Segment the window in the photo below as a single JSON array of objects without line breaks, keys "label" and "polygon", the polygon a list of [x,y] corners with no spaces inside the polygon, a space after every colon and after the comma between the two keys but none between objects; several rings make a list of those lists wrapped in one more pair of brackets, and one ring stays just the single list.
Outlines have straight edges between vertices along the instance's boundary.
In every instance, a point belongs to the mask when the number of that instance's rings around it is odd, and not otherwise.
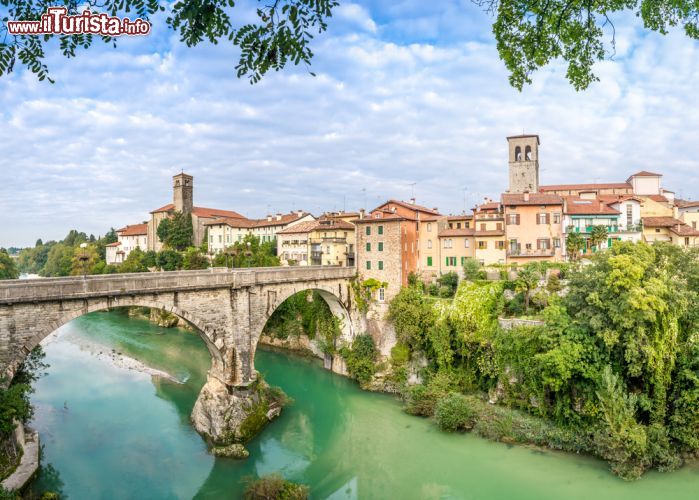
[{"label": "window", "polygon": [[368,242],[366,244],[366,250],[367,252],[371,251],[371,244],[372,243]]},{"label": "window", "polygon": [[449,229],[453,229],[453,223],[449,222],[448,225]]},{"label": "window", "polygon": [[433,258],[430,256],[428,256],[427,259],[427,266],[429,267],[433,266]]},{"label": "window", "polygon": [[537,216],[537,224],[544,225],[550,224],[549,223],[549,214],[545,213],[539,213]]},{"label": "window", "polygon": [[378,245],[378,251],[383,251],[383,242],[379,242]]},{"label": "window", "polygon": [[378,291],[378,299],[380,302],[384,302],[385,298],[385,289],[383,288],[379,288]]},{"label": "window", "polygon": [[366,261],[366,268],[367,270],[371,270],[371,261]]},{"label": "window", "polygon": [[561,214],[559,213],[554,213],[553,216],[553,223],[556,224],[560,224],[561,222]]},{"label": "window", "polygon": [[497,241],[496,244],[496,249],[503,250],[505,247],[505,241]]},{"label": "window", "polygon": [[221,243],[222,241],[222,235],[218,235],[218,242]]},{"label": "window", "polygon": [[464,240],[464,248],[470,248],[470,243],[468,239],[466,237]]},{"label": "window", "polygon": [[428,240],[427,243],[427,248],[430,249],[432,248],[432,240]]},{"label": "window", "polygon": [[445,265],[449,267],[455,267],[456,265],[456,257],[454,256],[452,257],[446,257],[445,260]]},{"label": "window", "polygon": [[479,241],[478,244],[478,249],[487,249],[487,241]]},{"label": "window", "polygon": [[561,242],[560,238],[554,238],[553,240],[553,244],[554,248],[561,248]]},{"label": "window", "polygon": [[541,239],[537,239],[537,249],[542,250],[550,250],[551,246],[551,243],[549,239],[543,239],[539,238]]},{"label": "window", "polygon": [[431,232],[431,223],[427,223],[427,232]]},{"label": "window", "polygon": [[381,225],[382,226],[378,226],[378,234],[381,235],[383,234],[383,226]]},{"label": "window", "polygon": [[452,248],[452,239],[444,239],[443,242],[443,248],[447,249]]},{"label": "window", "polygon": [[459,222],[457,222],[457,229],[460,229],[461,227],[461,223]]},{"label": "window", "polygon": [[690,241],[689,237],[685,237],[685,245],[689,246],[690,242]]},{"label": "window", "polygon": [[656,233],[660,233],[660,229],[658,228],[656,228],[655,231]]},{"label": "window", "polygon": [[531,146],[527,145],[525,148],[525,157],[527,161],[531,161],[532,159],[532,151]]},{"label": "window", "polygon": [[378,270],[383,270],[383,261],[378,261]]},{"label": "window", "polygon": [[366,226],[366,235],[371,235],[371,228],[370,226]]},{"label": "window", "polygon": [[631,204],[627,204],[626,207],[626,223],[627,227],[629,227],[633,225],[633,207]]},{"label": "window", "polygon": [[507,223],[509,225],[519,225],[520,223],[520,215],[518,214],[512,213],[514,214],[508,214]]},{"label": "window", "polygon": [[496,228],[498,231],[502,231],[503,228],[502,223],[498,223],[496,224]]},{"label": "window", "polygon": [[522,155],[521,148],[520,146],[516,146],[515,151],[515,161],[521,161],[522,159]]}]

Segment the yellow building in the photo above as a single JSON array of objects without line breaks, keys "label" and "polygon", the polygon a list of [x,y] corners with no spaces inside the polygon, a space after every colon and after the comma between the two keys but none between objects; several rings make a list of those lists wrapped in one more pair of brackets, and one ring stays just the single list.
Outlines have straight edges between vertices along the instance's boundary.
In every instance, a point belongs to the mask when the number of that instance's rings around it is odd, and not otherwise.
[{"label": "yellow building", "polygon": [[685,247],[694,247],[699,245],[699,230],[693,228],[682,221],[674,217],[643,217],[643,240],[649,243],[658,242],[666,242]]},{"label": "yellow building", "polygon": [[283,265],[312,265],[335,266],[353,266],[355,262],[355,225],[340,219],[322,217],[317,220],[302,222],[277,232],[277,253]]},{"label": "yellow building", "polygon": [[474,223],[475,249],[474,256],[482,265],[503,264],[506,262],[506,241],[504,225],[504,217],[501,204],[496,202],[488,202],[477,207],[474,216]]}]

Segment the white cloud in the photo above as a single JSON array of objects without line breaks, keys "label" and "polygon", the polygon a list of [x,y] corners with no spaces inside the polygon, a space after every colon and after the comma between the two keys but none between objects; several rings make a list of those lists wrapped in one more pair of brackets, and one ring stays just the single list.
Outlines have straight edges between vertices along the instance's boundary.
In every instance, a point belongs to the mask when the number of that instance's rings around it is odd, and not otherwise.
[{"label": "white cloud", "polygon": [[[699,125],[699,107],[694,98],[699,71],[698,44],[675,32],[665,38],[625,28],[623,55],[597,66],[602,81],[584,93],[576,93],[565,79],[565,68],[559,63],[535,75],[534,84],[520,93],[507,86],[507,75],[490,38],[484,38],[480,29],[465,27],[458,40],[411,40],[401,28],[401,12],[437,26],[450,26],[441,10],[424,2],[403,2],[397,7],[351,4],[331,23],[331,30],[314,41],[316,79],[300,67],[269,75],[254,87],[234,77],[236,51],[225,45],[185,48],[170,34],[121,45],[116,51],[102,45],[72,60],[52,59],[50,63],[57,85],[40,84],[23,71],[0,79],[0,107],[6,125],[0,129],[0,144],[9,145],[0,161],[0,246],[32,244],[36,238],[61,238],[72,227],[98,234],[111,227],[145,220],[149,211],[170,201],[170,177],[182,168],[195,175],[195,198],[198,205],[233,209],[249,216],[301,208],[316,212],[341,208],[356,209],[365,203],[370,209],[387,197],[409,198],[413,181],[418,201],[448,211],[462,211],[465,186],[469,206],[486,195],[497,196],[507,185],[506,136],[524,131],[541,134],[542,182],[549,183],[624,179],[639,168],[664,172],[666,186],[699,199],[696,136]],[[371,21],[374,14],[376,30],[360,28],[356,23]]]}]

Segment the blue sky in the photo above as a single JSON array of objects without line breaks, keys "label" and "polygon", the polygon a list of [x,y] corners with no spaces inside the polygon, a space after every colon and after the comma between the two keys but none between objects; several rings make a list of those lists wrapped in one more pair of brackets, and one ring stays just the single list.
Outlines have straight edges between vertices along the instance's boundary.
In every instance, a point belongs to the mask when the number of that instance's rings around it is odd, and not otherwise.
[{"label": "blue sky", "polygon": [[[524,132],[541,134],[541,177],[543,183],[621,181],[640,169],[663,172],[665,186],[688,198],[699,198],[699,100],[695,98],[699,76],[699,44],[676,30],[667,36],[643,32],[637,19],[626,15],[617,19],[617,55],[596,67],[602,81],[577,94],[564,78],[565,68],[556,63],[535,75],[533,84],[520,93],[510,87],[490,30],[492,19],[468,1],[345,1],[330,23],[330,30],[313,42],[315,79],[301,67],[270,75],[254,87],[235,77],[236,50],[224,44],[187,48],[165,27],[163,18],[154,18],[154,32],[148,37],[120,41],[116,49],[100,44],[68,61],[51,49],[48,64],[57,84],[50,85],[21,70],[0,79],[0,143],[3,153],[0,163],[0,246],[32,245],[37,238],[60,239],[73,227],[98,235],[110,228],[147,220],[149,211],[171,201],[171,176],[183,169],[194,176],[196,205],[236,210],[252,218],[299,208],[315,212],[342,209],[372,208],[387,198],[409,199],[413,190],[418,202],[454,214],[473,204],[485,196],[497,197],[507,186],[506,136]],[[254,2],[245,1],[234,10],[243,22]]]}]

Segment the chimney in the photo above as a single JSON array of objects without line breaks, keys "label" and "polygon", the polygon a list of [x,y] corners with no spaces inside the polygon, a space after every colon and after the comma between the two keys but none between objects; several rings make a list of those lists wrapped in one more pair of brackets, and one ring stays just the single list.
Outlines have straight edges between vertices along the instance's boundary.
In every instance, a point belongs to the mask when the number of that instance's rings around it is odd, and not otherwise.
[{"label": "chimney", "polygon": [[276,216],[276,220],[278,221],[282,219],[282,215],[281,213],[277,213]]},{"label": "chimney", "polygon": [[365,218],[365,209],[363,208],[359,210],[359,218],[360,220]]},{"label": "chimney", "polygon": [[415,198],[411,198],[410,200],[410,204],[413,205],[415,205],[416,201],[416,199]]},{"label": "chimney", "polygon": [[302,217],[304,213],[304,211],[302,210],[297,210],[297,213],[298,217]]},{"label": "chimney", "polygon": [[523,199],[525,202],[529,202],[530,198],[530,196],[529,191],[525,191],[523,194]]},{"label": "chimney", "polygon": [[272,221],[272,216],[268,214],[267,217],[266,216],[268,222],[271,221]]},{"label": "chimney", "polygon": [[433,211],[438,212],[438,210],[439,212],[438,207],[433,207]]}]

